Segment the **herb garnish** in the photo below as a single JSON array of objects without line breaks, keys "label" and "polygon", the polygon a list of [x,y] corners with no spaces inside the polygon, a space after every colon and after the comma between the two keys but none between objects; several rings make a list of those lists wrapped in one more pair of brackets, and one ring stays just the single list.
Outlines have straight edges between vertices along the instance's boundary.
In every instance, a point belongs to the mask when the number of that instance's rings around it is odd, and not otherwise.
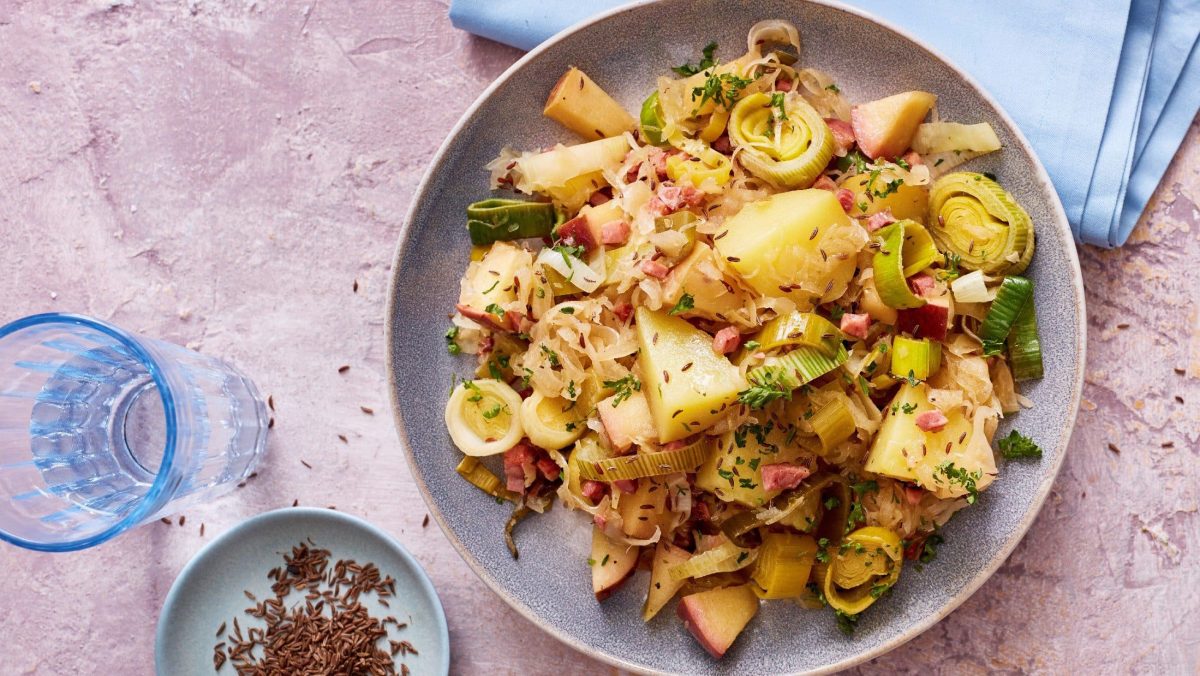
[{"label": "herb garnish", "polygon": [[1004,458],[1011,459],[1031,457],[1038,458],[1042,457],[1043,451],[1033,440],[1017,431],[1013,429],[1007,437],[1001,438],[998,442],[998,447]]},{"label": "herb garnish", "polygon": [[738,393],[738,401],[752,409],[760,409],[779,399],[790,399],[792,389],[786,381],[782,370],[775,368],[764,369],[765,372],[758,383],[752,384],[749,388]]},{"label": "herb garnish", "polygon": [[742,90],[754,81],[750,78],[743,78],[731,73],[713,74],[709,75],[703,86],[693,88],[692,93],[693,101],[699,98],[698,108],[704,105],[707,101],[711,100],[717,105],[731,109],[740,96]]},{"label": "herb garnish", "polygon": [[505,309],[495,303],[490,303],[485,309],[486,312],[497,316],[503,319],[505,316]]},{"label": "herb garnish", "polygon": [[445,338],[447,346],[447,350],[450,355],[459,355],[462,351],[461,347],[457,344],[456,340],[459,334],[460,328],[457,326],[453,326],[445,332]]},{"label": "herb garnish", "polygon": [[955,466],[953,462],[947,461],[938,465],[935,472],[935,476],[940,473],[951,483],[957,483],[967,492],[966,498],[967,504],[974,504],[978,496],[976,481],[982,477],[982,471],[970,472],[964,468]]},{"label": "herb garnish", "polygon": [[674,306],[668,313],[670,315],[677,315],[692,310],[694,307],[694,298],[691,294],[684,292],[680,298]]},{"label": "herb garnish", "polygon": [[685,77],[693,75],[708,69],[716,64],[715,52],[718,46],[716,42],[711,42],[702,49],[702,57],[698,64],[686,63],[680,66],[671,68],[672,71],[681,76]]},{"label": "herb garnish", "polygon": [[633,392],[641,390],[642,383],[631,373],[618,380],[604,381],[602,386],[615,390],[615,397],[612,403],[612,407],[616,407],[631,396]]}]

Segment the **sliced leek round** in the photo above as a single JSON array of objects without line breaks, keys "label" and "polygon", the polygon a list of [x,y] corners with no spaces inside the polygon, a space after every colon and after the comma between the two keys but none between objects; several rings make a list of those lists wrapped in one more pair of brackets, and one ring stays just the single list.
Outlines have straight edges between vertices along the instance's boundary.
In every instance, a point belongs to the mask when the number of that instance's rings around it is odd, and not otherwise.
[{"label": "sliced leek round", "polygon": [[1017,381],[1042,378],[1044,371],[1044,367],[1034,303],[1028,302],[1014,324],[1008,338],[1008,356],[1013,378]]},{"label": "sliced leek round", "polygon": [[601,459],[580,464],[580,475],[585,479],[608,482],[695,471],[719,445],[716,437],[705,437],[700,440],[685,447],[673,450],[657,452],[640,452],[635,454]]},{"label": "sliced leek round", "polygon": [[506,383],[492,379],[479,379],[471,381],[464,381],[451,395],[445,409],[445,421],[452,440],[463,453],[470,456],[488,456],[505,452],[517,444],[524,435],[519,413],[522,403],[520,396]]},{"label": "sliced leek round", "polygon": [[713,149],[707,144],[699,140],[685,138],[676,133],[669,139],[671,144],[684,152],[686,156],[674,155],[668,156],[666,166],[668,177],[675,181],[688,180],[694,187],[698,188],[711,179],[718,187],[726,184],[732,176],[732,162],[730,158]]},{"label": "sliced leek round", "polygon": [[756,592],[760,598],[771,599],[792,598],[801,596],[805,592],[817,552],[817,544],[811,536],[782,533],[769,533],[764,536],[755,567],[750,576],[758,586]]},{"label": "sliced leek round", "polygon": [[1011,329],[1026,306],[1032,304],[1033,284],[1029,279],[1019,276],[1006,276],[1001,284],[980,328],[979,335],[985,356],[994,356],[1002,353]]},{"label": "sliced leek round", "polygon": [[758,554],[758,550],[742,548],[732,541],[726,541],[721,545],[696,555],[686,561],[669,568],[669,575],[673,580],[677,581],[739,570],[753,564]]},{"label": "sliced leek round", "polygon": [[663,134],[663,116],[659,98],[659,93],[656,89],[643,103],[640,112],[639,128],[643,139],[649,144],[658,146],[665,145]]},{"label": "sliced leek round", "polygon": [[847,361],[848,355],[844,346],[839,344],[837,354],[832,357],[819,348],[799,347],[782,355],[768,358],[763,364],[750,370],[748,374],[748,379],[752,386],[777,390],[786,394],[832,371]]},{"label": "sliced leek round", "polygon": [[843,338],[841,330],[827,319],[814,313],[797,311],[781,315],[767,322],[754,338],[759,344],[759,350],[767,351],[783,346],[805,346],[819,349],[832,357],[836,354]]},{"label": "sliced leek round", "polygon": [[856,430],[855,422],[851,412],[849,399],[843,392],[836,392],[833,399],[817,410],[811,419],[810,423],[821,442],[822,450],[827,453],[835,447],[848,439]]},{"label": "sliced leek round", "polygon": [[873,526],[861,528],[849,534],[838,547],[824,571],[823,586],[826,599],[830,606],[837,610],[850,615],[857,615],[866,609],[885,591],[897,582],[902,568],[903,550],[900,538],[895,532],[887,528]]},{"label": "sliced leek round", "polygon": [[893,340],[892,355],[890,367],[890,374],[900,379],[910,378],[925,381],[940,369],[942,358],[941,343],[923,338],[919,339],[897,336]]},{"label": "sliced leek round", "polygon": [[[920,307],[926,304],[926,300],[914,293],[907,284],[908,270],[915,268],[919,263],[924,262],[917,271],[926,267],[937,255],[927,231],[914,221],[899,221],[888,226],[877,233],[880,245],[873,258],[874,282],[877,293],[885,305],[898,309],[908,309]],[[912,255],[917,259],[910,265],[905,255]],[[927,241],[929,248],[923,246]]]},{"label": "sliced leek round", "polygon": [[728,125],[729,138],[734,146],[742,149],[738,159],[750,173],[779,187],[792,189],[810,187],[832,159],[835,146],[832,132],[816,110],[798,94],[770,94],[759,92],[745,97],[733,107]]},{"label": "sliced leek round", "polygon": [[989,275],[1018,274],[1027,268],[1033,254],[1035,237],[1030,217],[1011,195],[993,180],[981,174],[969,172],[955,172],[939,178],[933,185],[930,196],[931,225],[934,241],[941,250],[959,255],[961,267],[967,270],[980,270]]},{"label": "sliced leek round", "polygon": [[588,407],[579,402],[560,397],[547,397],[536,390],[521,403],[520,418],[525,434],[534,445],[548,449],[561,449],[575,442],[586,430],[586,420]]}]

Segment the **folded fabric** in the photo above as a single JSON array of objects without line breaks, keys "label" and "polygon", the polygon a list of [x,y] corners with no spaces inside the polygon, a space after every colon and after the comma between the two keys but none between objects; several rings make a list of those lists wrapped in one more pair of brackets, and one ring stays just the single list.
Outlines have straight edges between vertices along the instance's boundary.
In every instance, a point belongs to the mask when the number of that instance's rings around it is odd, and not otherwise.
[{"label": "folded fabric", "polygon": [[[1200,30],[1200,4],[1195,0],[1105,0],[1066,4],[1019,0],[997,3],[980,0],[959,0],[951,13],[937,0],[897,3],[890,0],[853,0],[851,4],[907,29],[978,79],[1018,123],[1051,175],[1078,241],[1116,247],[1127,239],[1200,106],[1200,59],[1196,45]],[[523,49],[530,49],[563,28],[623,3],[615,0],[529,3],[522,0],[452,0],[449,14],[455,27]]]}]

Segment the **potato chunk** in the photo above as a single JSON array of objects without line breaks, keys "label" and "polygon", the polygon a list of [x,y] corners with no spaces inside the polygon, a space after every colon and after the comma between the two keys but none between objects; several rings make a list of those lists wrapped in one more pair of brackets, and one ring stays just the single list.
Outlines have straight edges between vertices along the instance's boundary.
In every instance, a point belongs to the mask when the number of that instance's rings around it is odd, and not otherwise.
[{"label": "potato chunk", "polygon": [[855,255],[869,241],[866,231],[848,217],[834,194],[828,190],[809,189],[781,193],[748,205],[726,222],[727,234],[715,242],[716,249],[747,283],[764,296],[791,298],[802,311],[810,310],[816,303],[829,301],[842,295],[855,271]]},{"label": "potato chunk", "polygon": [[642,388],[654,419],[660,444],[682,439],[713,425],[737,399],[738,392],[746,387],[744,378],[725,356],[714,353],[711,336],[680,318],[639,307],[636,312],[636,325],[640,349],[638,363],[641,374]]}]

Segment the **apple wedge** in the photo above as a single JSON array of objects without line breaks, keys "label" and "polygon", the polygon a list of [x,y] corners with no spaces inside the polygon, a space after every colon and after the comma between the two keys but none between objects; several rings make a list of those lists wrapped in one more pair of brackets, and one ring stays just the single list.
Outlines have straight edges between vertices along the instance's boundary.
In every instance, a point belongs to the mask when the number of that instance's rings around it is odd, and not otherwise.
[{"label": "apple wedge", "polygon": [[645,396],[641,391],[633,391],[623,401],[619,401],[619,395],[614,395],[600,402],[596,408],[602,424],[611,444],[618,452],[623,453],[635,444],[657,441],[657,429]]},{"label": "apple wedge", "polygon": [[685,583],[686,579],[677,581],[672,579],[669,573],[670,568],[686,561],[691,558],[691,554],[685,550],[660,540],[654,553],[648,594],[643,609],[642,619],[648,622],[663,608]]},{"label": "apple wedge", "polygon": [[603,601],[625,582],[634,570],[638,559],[640,548],[612,541],[598,528],[593,527],[592,552],[589,561],[592,571],[593,590],[597,601]]},{"label": "apple wedge", "polygon": [[705,591],[683,597],[677,608],[677,614],[700,644],[715,658],[720,659],[759,609],[759,600],[748,584]]},{"label": "apple wedge", "polygon": [[855,106],[851,112],[852,127],[858,144],[862,152],[873,159],[882,157],[889,158],[897,157],[908,149],[918,128],[935,103],[936,95],[921,91],[909,91]]},{"label": "apple wedge", "polygon": [[664,510],[668,492],[667,487],[651,478],[643,478],[637,481],[637,490],[620,498],[618,510],[622,518],[623,532],[631,538],[644,539],[652,537],[659,526],[661,515]]}]

